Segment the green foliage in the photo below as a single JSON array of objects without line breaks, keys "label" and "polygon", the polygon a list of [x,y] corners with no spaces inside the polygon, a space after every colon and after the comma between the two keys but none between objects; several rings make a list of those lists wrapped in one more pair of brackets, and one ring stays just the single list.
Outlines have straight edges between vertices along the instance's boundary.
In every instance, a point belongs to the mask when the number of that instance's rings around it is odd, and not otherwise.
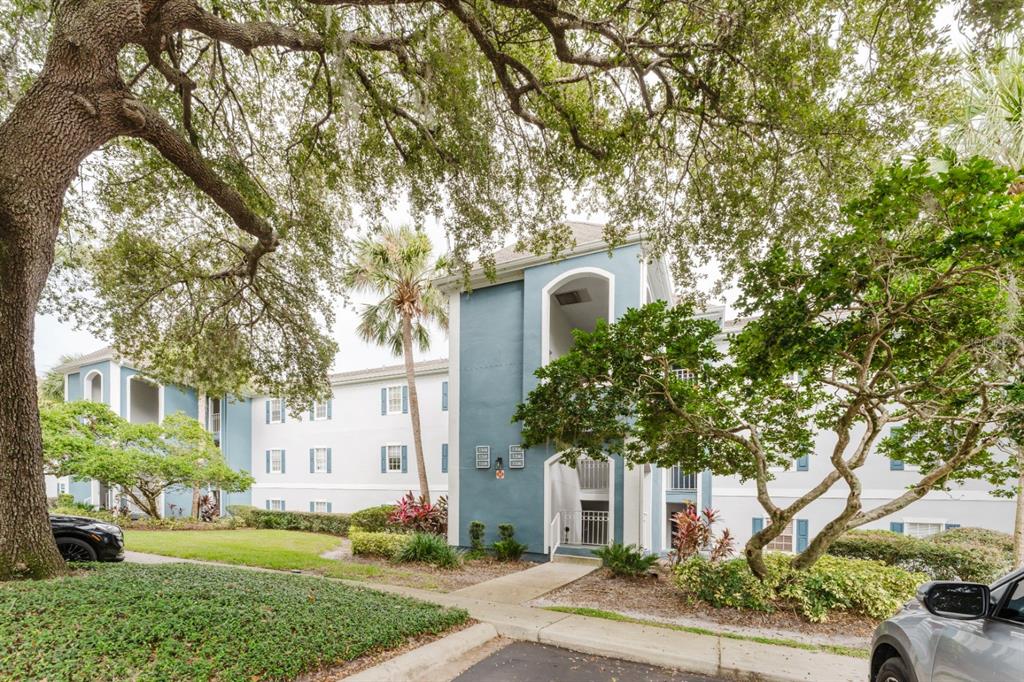
[{"label": "green foliage", "polygon": [[91,505],[79,503],[64,505],[59,504],[48,511],[52,515],[78,516],[95,519],[108,523],[119,525],[123,525],[125,520],[116,516],[107,510],[97,509]]},{"label": "green foliage", "polygon": [[504,523],[498,525],[499,535],[499,539],[492,546],[492,550],[496,559],[500,561],[519,561],[528,548],[526,545],[517,541],[514,536],[514,524]]},{"label": "green foliage", "polygon": [[350,522],[352,526],[367,532],[379,532],[392,529],[393,525],[390,519],[396,505],[386,504],[360,510],[355,512],[350,515]]},{"label": "green foliage", "polygon": [[473,558],[480,558],[486,555],[485,544],[485,533],[486,527],[484,523],[478,520],[470,521],[468,530],[470,538],[470,546],[469,555]]},{"label": "green foliage", "polygon": [[447,541],[444,537],[429,533],[415,533],[407,537],[407,542],[394,554],[394,559],[399,562],[420,562],[432,564],[441,568],[450,569],[459,568],[462,564],[462,557],[458,550],[448,545]]},{"label": "green foliage", "polygon": [[250,517],[252,512],[258,510],[256,506],[236,504],[237,505],[228,505],[226,509],[229,515],[240,519],[244,525],[248,525]]},{"label": "green foliage", "polygon": [[355,527],[348,529],[353,555],[359,555],[374,556],[391,559],[396,557],[410,541],[413,536],[408,534],[387,532],[374,532],[359,530]]},{"label": "green foliage", "polygon": [[825,622],[832,610],[845,611],[879,620],[887,619],[915,594],[917,586],[929,579],[925,574],[910,572],[875,561],[825,556],[806,572],[791,569],[788,555],[771,552],[764,557],[770,573],[764,581],[757,580],[744,559],[712,563],[702,557],[695,557],[681,564],[676,571],[676,585],[687,595],[716,607],[730,607],[770,612],[780,608],[793,608],[810,622]]},{"label": "green foliage", "polygon": [[620,543],[616,543],[591,551],[594,555],[600,558],[603,566],[611,571],[614,576],[634,578],[644,576],[658,563],[659,557],[655,554],[645,554],[642,549],[634,545],[624,545]]},{"label": "green foliage", "polygon": [[58,371],[57,367],[66,363],[77,359],[82,356],[76,354],[63,354],[59,359],[56,365],[45,372],[39,381],[38,388],[38,395],[40,402],[64,402],[64,372]]},{"label": "green foliage", "polygon": [[830,546],[829,553],[838,556],[875,560],[910,571],[923,573],[936,580],[960,580],[976,582],[989,582],[1009,571],[1012,566],[1012,539],[1009,535],[980,529],[953,529],[933,537],[920,539],[887,531],[853,531],[846,533]]},{"label": "green foliage", "polygon": [[266,510],[255,508],[246,511],[244,519],[245,525],[254,528],[294,530],[344,536],[348,534],[351,521],[349,515],[345,514]]},{"label": "green foliage", "polygon": [[[0,585],[0,657],[4,662],[5,679],[156,679],[174,681],[205,679],[238,680],[287,680],[370,653],[399,646],[419,634],[437,634],[466,621],[465,612],[316,578],[187,564],[149,566],[126,563],[92,565],[80,577],[54,581],[29,581]],[[38,655],[59,650],[59,655]]]}]

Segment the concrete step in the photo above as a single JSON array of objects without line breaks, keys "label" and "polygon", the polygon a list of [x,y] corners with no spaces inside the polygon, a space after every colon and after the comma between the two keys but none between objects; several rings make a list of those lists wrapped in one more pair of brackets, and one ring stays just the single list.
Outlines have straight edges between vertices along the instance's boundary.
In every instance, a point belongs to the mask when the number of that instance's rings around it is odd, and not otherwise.
[{"label": "concrete step", "polygon": [[564,563],[591,566],[600,566],[601,562],[599,558],[591,556],[591,557],[567,554],[560,554],[556,552],[552,562],[559,563]]}]

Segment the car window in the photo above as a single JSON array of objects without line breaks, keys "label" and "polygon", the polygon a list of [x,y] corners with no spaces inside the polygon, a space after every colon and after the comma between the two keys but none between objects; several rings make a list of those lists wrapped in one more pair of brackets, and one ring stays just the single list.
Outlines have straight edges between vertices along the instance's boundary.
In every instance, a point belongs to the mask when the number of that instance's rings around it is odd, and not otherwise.
[{"label": "car window", "polygon": [[1024,624],[1024,580],[1021,580],[1009,588],[1009,592],[1008,597],[1002,605],[998,614],[999,618],[1018,623]]}]

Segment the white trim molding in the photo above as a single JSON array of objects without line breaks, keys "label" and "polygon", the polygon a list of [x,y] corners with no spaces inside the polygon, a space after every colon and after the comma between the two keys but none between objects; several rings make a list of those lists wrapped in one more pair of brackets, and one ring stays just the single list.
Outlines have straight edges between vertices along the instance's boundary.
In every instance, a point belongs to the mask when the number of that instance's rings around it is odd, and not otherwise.
[{"label": "white trim molding", "polygon": [[540,365],[544,366],[549,363],[550,343],[550,299],[553,291],[571,280],[587,276],[598,276],[604,278],[608,283],[608,315],[606,320],[610,323],[615,321],[615,274],[598,267],[586,266],[569,270],[560,274],[545,285],[541,293],[541,358]]},{"label": "white trim molding", "polygon": [[448,544],[454,546],[460,546],[460,502],[459,498],[460,452],[459,424],[460,420],[460,347],[461,291],[455,291],[449,295],[448,317],[449,321],[448,404]]}]

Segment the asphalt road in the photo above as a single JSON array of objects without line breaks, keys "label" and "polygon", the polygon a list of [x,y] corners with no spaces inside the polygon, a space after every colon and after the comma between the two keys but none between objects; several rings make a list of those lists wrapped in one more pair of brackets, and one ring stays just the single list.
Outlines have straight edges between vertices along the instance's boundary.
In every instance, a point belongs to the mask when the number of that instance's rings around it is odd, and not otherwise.
[{"label": "asphalt road", "polygon": [[477,663],[456,678],[456,682],[722,682],[718,679],[605,657],[588,655],[530,642],[514,642]]}]

